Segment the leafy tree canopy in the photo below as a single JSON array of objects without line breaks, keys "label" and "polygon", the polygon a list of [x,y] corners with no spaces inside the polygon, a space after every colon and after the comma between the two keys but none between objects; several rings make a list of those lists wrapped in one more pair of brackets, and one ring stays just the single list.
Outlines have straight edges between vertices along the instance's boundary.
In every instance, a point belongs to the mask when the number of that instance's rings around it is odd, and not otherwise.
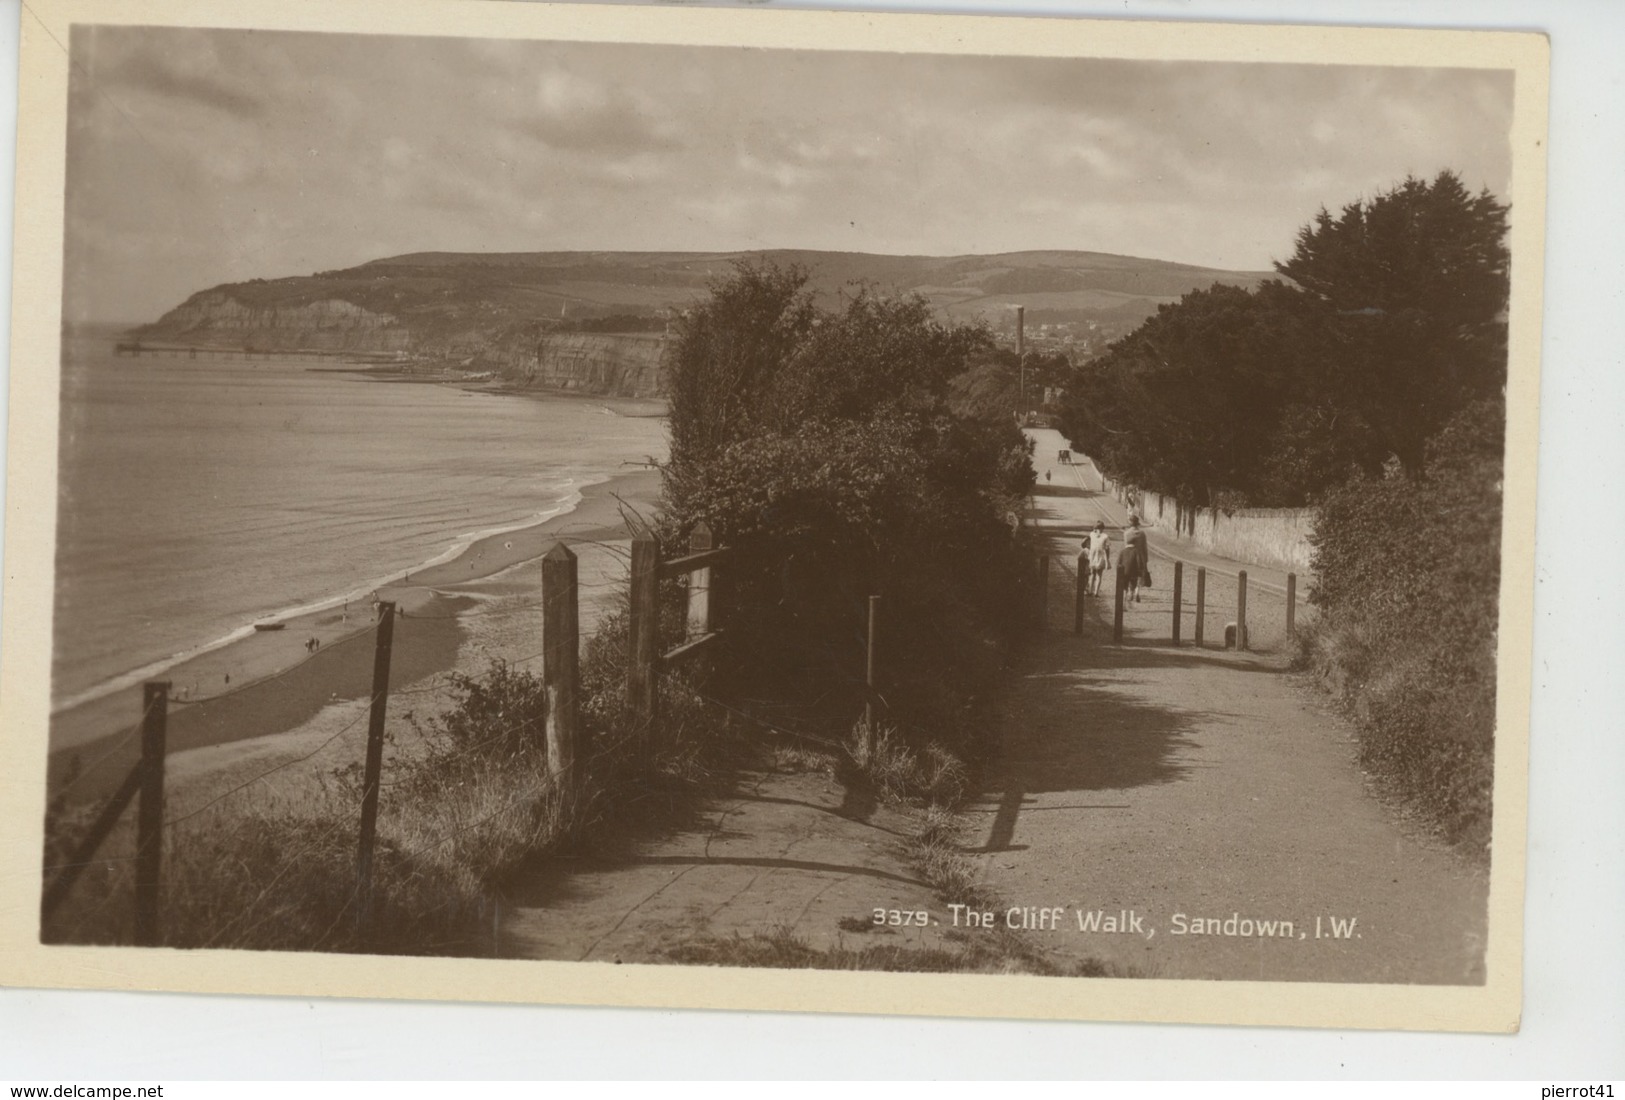
[{"label": "leafy tree canopy", "polygon": [[850,714],[861,698],[864,618],[869,594],[885,599],[889,715],[946,736],[968,732],[966,702],[998,669],[997,642],[1009,625],[1022,574],[1020,549],[1003,517],[1034,481],[1026,443],[1005,406],[985,416],[955,380],[988,356],[992,341],[983,327],[944,327],[918,297],[889,298],[862,289],[835,310],[818,309],[807,292],[805,271],[743,265],[680,321],[667,363],[672,451],[664,479],[666,518],[674,533],[702,519],[729,547],[730,636],[739,674],[758,690],[769,688]]},{"label": "leafy tree canopy", "polygon": [[1372,199],[1350,203],[1336,218],[1324,210],[1299,232],[1295,252],[1276,268],[1294,283],[1268,282],[1253,292],[1220,285],[1184,296],[1076,372],[1069,384],[1062,423],[1075,443],[1120,477],[1206,506],[1222,499],[1272,505],[1304,504],[1357,469],[1374,475],[1393,457],[1413,476],[1422,476],[1427,443],[1460,408],[1499,394],[1505,375],[1505,310],[1508,294],[1507,207],[1486,193],[1471,195],[1453,173],[1444,172],[1431,182],[1411,178]]}]

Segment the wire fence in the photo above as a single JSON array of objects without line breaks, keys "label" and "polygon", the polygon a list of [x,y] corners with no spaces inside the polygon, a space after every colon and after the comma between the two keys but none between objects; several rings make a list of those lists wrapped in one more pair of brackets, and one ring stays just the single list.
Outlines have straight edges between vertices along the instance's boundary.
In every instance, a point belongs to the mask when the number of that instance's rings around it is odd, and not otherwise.
[{"label": "wire fence", "polygon": [[[168,812],[141,827],[140,852],[131,853],[132,822],[119,818],[133,794],[95,805],[66,806],[86,777],[126,753],[153,714],[112,736],[87,767],[73,767],[58,788],[48,829],[42,919],[57,939],[78,942],[86,911],[118,906],[122,870],[148,857],[150,831],[171,862],[189,847],[204,847],[268,806],[282,812],[302,801],[302,816],[323,824],[305,843],[278,854],[279,869],[216,928],[188,945],[236,943],[259,927],[259,908],[278,909],[279,888],[300,861],[359,830],[360,870],[336,921],[348,915],[364,927],[369,919],[371,859],[380,796],[423,781],[425,760],[444,773],[474,768],[505,743],[546,741],[541,766],[473,814],[453,806],[438,816],[451,823],[444,828],[394,837],[389,859],[420,859],[493,822],[570,788],[584,772],[648,739],[658,719],[658,693],[648,691],[638,702],[634,672],[650,685],[659,683],[650,655],[628,651],[628,716],[615,734],[557,752],[560,736],[581,740],[579,717],[561,715],[559,698],[578,703],[580,650],[614,627],[636,634],[641,613],[648,631],[656,626],[655,585],[666,575],[689,577],[689,635],[675,651],[651,656],[662,668],[695,658],[714,635],[709,595],[711,566],[723,551],[710,551],[708,534],[701,553],[662,564],[656,547],[651,560],[667,573],[634,574],[635,558],[626,543],[592,538],[562,539],[542,561],[542,595],[501,595],[444,613],[432,598],[410,610],[379,600],[376,626],[307,651],[289,665],[215,695],[170,700],[167,682],[147,686],[163,693],[160,717],[204,713],[207,704],[252,708],[256,689],[263,691],[325,656],[357,647],[376,634],[373,688],[362,696],[335,701],[297,731],[243,744],[236,767],[213,766],[162,792],[165,753],[137,764],[126,784],[156,769],[159,786],[154,805]],[[490,667],[486,672],[438,671],[397,687],[389,678],[395,624],[405,621],[457,620],[468,629],[461,642],[476,638]],[[543,710],[480,726],[476,739],[450,739],[444,718],[419,719],[409,707],[450,708],[482,691],[499,690],[502,676],[518,669],[528,676],[540,665]],[[548,569],[568,546],[568,615],[561,615]],[[616,590],[630,590],[625,619],[610,619]],[[74,886],[80,873],[94,866],[103,871],[97,888]],[[424,591],[426,597],[465,597],[458,584]],[[576,575],[577,553],[597,556],[589,576]],[[568,692],[552,664],[568,648]],[[93,809],[105,820],[88,837],[81,826]],[[384,740],[395,744],[385,777]],[[148,938],[136,942],[162,942],[155,921]],[[568,639],[559,633],[554,618],[568,626]],[[77,888],[80,905],[63,904]],[[144,796],[140,814],[146,823],[149,801]],[[581,611],[590,611],[586,629],[581,629]],[[67,915],[52,923],[59,906]]]},{"label": "wire fence", "polygon": [[[333,700],[296,731],[244,742],[229,750],[220,745],[187,754],[184,782],[172,782],[156,801],[166,812],[155,829],[171,858],[196,826],[206,833],[236,815],[305,802],[311,815],[335,819],[329,830],[355,830],[357,804],[346,795],[346,772],[356,767],[369,717],[385,712],[382,729],[400,750],[392,758],[407,769],[424,752],[426,731],[415,710],[386,711],[388,700],[412,700],[411,706],[454,706],[459,696],[490,683],[492,672],[441,670],[399,687],[389,683],[358,695],[351,689]],[[251,710],[260,694],[311,665],[362,645],[377,632],[377,623],[317,647],[311,646],[281,668],[209,695],[170,696],[166,682],[161,703],[149,700],[140,720],[100,741],[88,764],[70,756],[51,795],[43,870],[42,921],[64,939],[73,939],[75,926],[86,925],[85,911],[117,905],[115,879],[139,858],[134,845],[135,824],[122,811],[135,797],[96,798],[87,781],[101,777],[112,761],[127,760],[156,706],[179,717],[228,705]],[[486,663],[524,669],[536,666],[546,652],[523,642],[540,634],[544,600],[526,596],[497,596],[448,613],[425,610],[465,594],[452,585],[420,589],[425,604],[415,609],[391,608],[401,618],[410,621],[456,620],[467,628],[466,637],[480,637]],[[605,595],[626,585],[627,546],[610,540],[567,536],[559,542],[600,558],[596,575],[579,586]],[[461,755],[471,758],[537,723],[527,717],[461,748]],[[588,629],[577,631],[577,645],[589,642],[604,631],[605,601],[595,597],[594,620]],[[104,871],[101,894],[79,877],[91,867]],[[512,620],[508,630],[480,631],[480,622]],[[154,762],[143,759],[128,772],[126,787]],[[553,781],[546,776],[527,792],[534,798]],[[374,778],[374,790],[405,783],[398,775],[387,784]],[[233,767],[209,757],[242,757]],[[254,759],[275,761],[253,768]],[[92,913],[91,925],[107,923]],[[230,932],[224,927],[209,943]],[[65,904],[77,893],[78,905]]]}]

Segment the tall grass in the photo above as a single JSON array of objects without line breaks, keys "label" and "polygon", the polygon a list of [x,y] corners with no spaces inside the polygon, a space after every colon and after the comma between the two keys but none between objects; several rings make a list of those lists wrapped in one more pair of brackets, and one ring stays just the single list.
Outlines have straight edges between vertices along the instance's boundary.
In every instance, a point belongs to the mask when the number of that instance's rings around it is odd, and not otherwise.
[{"label": "tall grass", "polygon": [[[467,955],[488,954],[505,878],[526,860],[581,844],[602,829],[647,813],[652,792],[674,799],[711,777],[720,756],[732,751],[731,730],[678,675],[664,675],[664,721],[658,735],[627,727],[618,703],[624,668],[625,616],[608,616],[584,652],[586,752],[578,762],[579,778],[568,790],[548,777],[545,747],[545,691],[538,675],[497,660],[483,676],[453,676],[454,704],[437,716],[413,723],[416,735],[406,747],[393,745],[384,770],[373,867],[373,919],[365,930],[359,923],[357,861],[362,778],[359,763],[340,768],[294,798],[225,801],[166,830],[160,905],[162,944],[174,947]],[[102,845],[107,856],[86,871],[61,909],[41,930],[47,943],[128,943],[132,937],[133,864],[127,854],[134,846],[126,822]],[[47,824],[46,866],[58,865],[87,829],[89,814],[56,808]]]},{"label": "tall grass", "polygon": [[962,800],[969,784],[969,773],[964,763],[939,742],[930,739],[921,751],[910,745],[893,726],[877,721],[872,729],[865,720],[859,719],[845,747],[855,774],[852,778],[868,784],[882,800],[911,804],[954,806]]}]

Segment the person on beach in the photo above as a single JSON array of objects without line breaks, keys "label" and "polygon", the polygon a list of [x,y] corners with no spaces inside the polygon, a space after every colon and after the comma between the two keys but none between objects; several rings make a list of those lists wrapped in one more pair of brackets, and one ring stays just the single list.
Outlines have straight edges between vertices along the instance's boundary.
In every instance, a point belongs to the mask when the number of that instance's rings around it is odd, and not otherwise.
[{"label": "person on beach", "polygon": [[1097,521],[1093,531],[1084,539],[1083,547],[1087,555],[1088,573],[1086,580],[1086,592],[1092,596],[1098,596],[1103,577],[1110,564],[1109,536],[1102,521]]}]

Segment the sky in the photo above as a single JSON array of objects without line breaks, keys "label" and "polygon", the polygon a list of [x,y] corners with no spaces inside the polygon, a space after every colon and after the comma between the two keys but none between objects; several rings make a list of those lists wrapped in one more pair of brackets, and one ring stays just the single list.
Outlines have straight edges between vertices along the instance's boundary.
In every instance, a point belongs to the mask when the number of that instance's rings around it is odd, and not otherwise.
[{"label": "sky", "polygon": [[1262,270],[1291,253],[1296,231],[1318,211],[1381,192],[1409,175],[1455,169],[1469,188],[1509,197],[1511,74],[1468,70],[890,54],[81,26],[72,33],[67,157],[64,316],[69,320],[150,321],[194,292],[223,282],[306,274],[414,251],[697,250],[800,248],[943,255],[1051,248],[1111,252],[1229,269]]}]

